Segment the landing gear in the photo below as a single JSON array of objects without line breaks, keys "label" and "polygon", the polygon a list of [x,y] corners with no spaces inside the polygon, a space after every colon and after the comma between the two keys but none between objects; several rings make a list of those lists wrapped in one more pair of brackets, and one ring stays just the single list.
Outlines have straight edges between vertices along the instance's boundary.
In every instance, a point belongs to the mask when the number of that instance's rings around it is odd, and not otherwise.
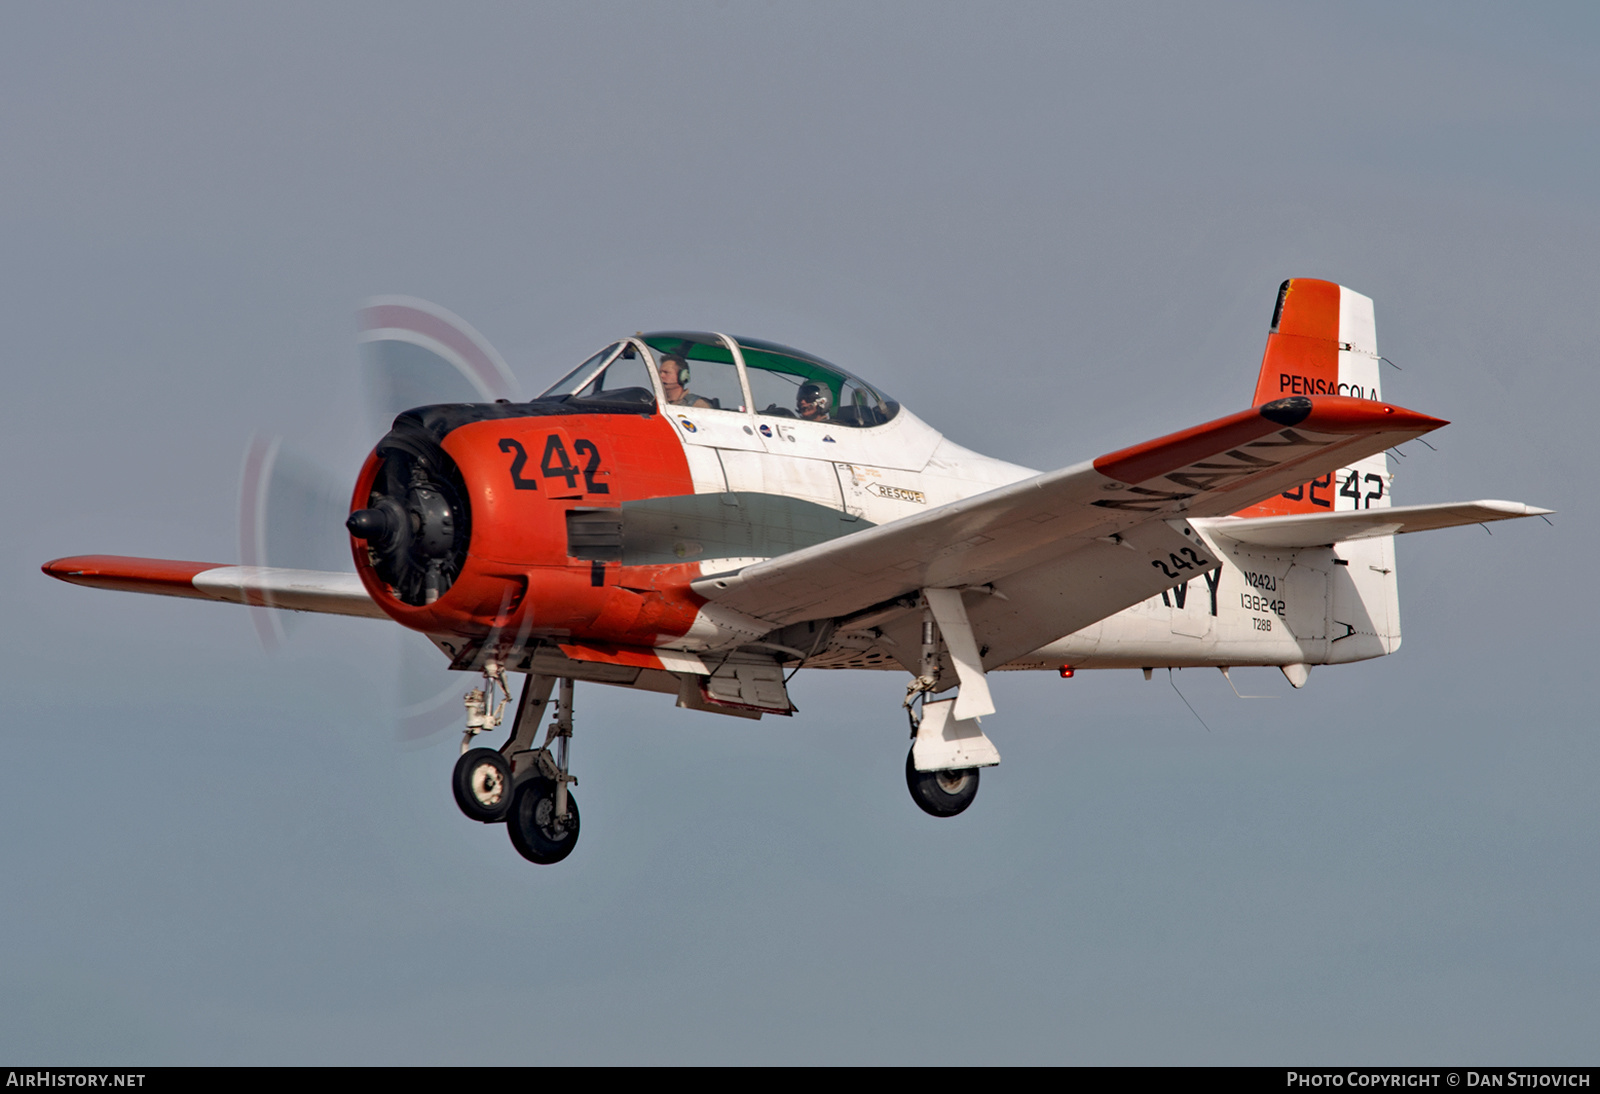
[{"label": "landing gear", "polygon": [[906,763],[906,781],[913,800],[924,812],[937,817],[955,816],[965,810],[975,798],[979,783],[979,768],[971,768],[922,772],[915,769],[912,752],[908,752]]},{"label": "landing gear", "polygon": [[512,775],[510,765],[498,750],[487,748],[476,748],[463,753],[456,763],[452,778],[452,789],[459,808],[470,819],[486,823],[501,821],[512,804]]},{"label": "landing gear", "polygon": [[[470,819],[484,823],[494,823],[503,819],[512,802],[513,781],[511,764],[500,750],[469,747],[476,736],[500,725],[509,694],[502,666],[493,660],[483,668],[484,687],[471,690],[464,697],[466,712],[466,727],[461,744],[461,754],[452,773],[452,792],[458,807]],[[528,696],[525,689],[524,702],[518,706],[517,721],[521,721]]]},{"label": "landing gear", "polygon": [[[560,861],[573,851],[579,832],[579,814],[569,789],[578,781],[568,772],[568,748],[572,732],[573,680],[561,678],[555,718],[549,727],[542,747],[535,744],[542,715],[549,703],[556,680],[549,676],[529,675],[519,698],[510,739],[500,749],[470,748],[473,737],[499,725],[509,696],[501,666],[492,662],[484,668],[485,687],[466,693],[467,727],[452,778],[453,795],[464,815],[482,823],[505,823],[513,846],[525,859],[542,865]],[[507,698],[494,702],[497,691]]]},{"label": "landing gear", "polygon": [[[519,773],[525,768],[529,774],[518,779],[507,821],[508,834],[513,845],[524,858],[537,864],[551,864],[566,858],[575,846],[579,832],[579,814],[569,789],[577,780],[568,773],[568,746],[572,734],[573,680],[562,678],[556,716],[547,731],[544,748],[513,753]],[[513,747],[520,733],[513,736]]]},{"label": "landing gear", "polygon": [[[982,671],[981,654],[974,642],[959,591],[927,589],[925,595],[920,672],[907,688],[905,702],[913,743],[906,759],[906,782],[914,802],[921,810],[935,817],[952,817],[964,811],[975,798],[979,783],[979,768],[1000,763],[999,752],[981,730],[978,715],[994,712]],[[946,646],[963,692],[955,698],[937,699],[931,698],[940,688],[941,644]],[[970,700],[961,716],[955,714],[965,698]]]},{"label": "landing gear", "polygon": [[[577,805],[571,793],[559,794],[560,785],[544,778],[531,778],[518,786],[513,804],[506,818],[508,834],[515,849],[528,861],[538,864],[552,864],[566,858],[575,847],[579,833],[580,821]],[[565,798],[565,816],[558,815],[558,796]]]}]

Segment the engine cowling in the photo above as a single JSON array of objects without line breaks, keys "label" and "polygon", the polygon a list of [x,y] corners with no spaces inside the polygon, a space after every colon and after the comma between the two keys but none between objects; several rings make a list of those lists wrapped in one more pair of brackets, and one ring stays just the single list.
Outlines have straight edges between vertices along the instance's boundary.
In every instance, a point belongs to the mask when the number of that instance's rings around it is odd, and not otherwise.
[{"label": "engine cowling", "polygon": [[351,514],[345,525],[353,536],[366,542],[367,558],[374,572],[400,602],[417,608],[434,603],[455,582],[465,564],[471,537],[471,511],[468,492],[457,464],[421,426],[402,416],[374,452],[380,463],[364,507]]},{"label": "engine cowling", "polygon": [[697,563],[659,560],[630,564],[613,552],[596,555],[584,538],[596,512],[613,512],[632,499],[692,495],[695,487],[673,428],[654,409],[616,401],[599,404],[562,400],[539,400],[522,404],[439,404],[406,411],[370,454],[357,481],[347,522],[358,574],[375,603],[396,622],[434,637],[452,635],[474,644],[589,639],[648,647],[690,630],[701,603],[687,587],[701,569]]}]

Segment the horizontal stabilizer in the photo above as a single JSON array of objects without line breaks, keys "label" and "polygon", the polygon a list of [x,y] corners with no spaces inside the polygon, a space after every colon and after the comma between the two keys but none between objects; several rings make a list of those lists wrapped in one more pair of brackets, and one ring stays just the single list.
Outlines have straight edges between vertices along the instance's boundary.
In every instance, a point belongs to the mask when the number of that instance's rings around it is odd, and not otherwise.
[{"label": "horizontal stabilizer", "polygon": [[388,618],[366,592],[357,574],[280,568],[232,566],[211,563],[99,555],[63,558],[44,564],[43,572],[60,580],[89,587],[271,607],[280,609],[379,618]]},{"label": "horizontal stabilizer", "polygon": [[1366,538],[1548,514],[1550,510],[1502,500],[1483,500],[1468,502],[1381,508],[1313,514],[1243,518],[1197,519],[1191,523],[1204,532],[1246,544],[1285,548],[1310,547]]}]

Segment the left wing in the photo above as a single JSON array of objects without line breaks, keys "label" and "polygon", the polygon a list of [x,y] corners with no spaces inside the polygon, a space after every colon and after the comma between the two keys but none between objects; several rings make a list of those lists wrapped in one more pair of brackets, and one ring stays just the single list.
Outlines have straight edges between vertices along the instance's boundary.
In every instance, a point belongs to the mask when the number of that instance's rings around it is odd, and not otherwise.
[{"label": "left wing", "polygon": [[272,607],[282,609],[384,619],[388,618],[366,592],[357,574],[99,555],[63,558],[44,564],[42,572],[61,580],[89,587]]},{"label": "left wing", "polygon": [[[1442,420],[1374,401],[1335,396],[1285,398],[1068,468],[1044,474],[907,518],[696,581],[692,588],[706,599],[776,624],[876,614],[896,599],[921,589],[983,587],[996,594],[969,605],[968,616],[984,669],[993,668],[1218,565],[1185,518],[1226,514],[1446,424]],[[918,646],[914,634],[901,638],[892,624],[883,628],[896,643]]]}]

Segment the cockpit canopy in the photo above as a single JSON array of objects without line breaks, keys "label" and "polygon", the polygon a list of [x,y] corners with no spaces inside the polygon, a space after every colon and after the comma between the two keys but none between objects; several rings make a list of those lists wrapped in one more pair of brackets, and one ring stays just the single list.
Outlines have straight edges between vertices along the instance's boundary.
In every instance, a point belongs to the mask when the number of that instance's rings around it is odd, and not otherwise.
[{"label": "cockpit canopy", "polygon": [[792,419],[802,419],[855,428],[884,424],[896,415],[900,405],[855,376],[822,359],[773,342],[702,332],[653,332],[612,344],[561,379],[538,398],[687,407]]}]

